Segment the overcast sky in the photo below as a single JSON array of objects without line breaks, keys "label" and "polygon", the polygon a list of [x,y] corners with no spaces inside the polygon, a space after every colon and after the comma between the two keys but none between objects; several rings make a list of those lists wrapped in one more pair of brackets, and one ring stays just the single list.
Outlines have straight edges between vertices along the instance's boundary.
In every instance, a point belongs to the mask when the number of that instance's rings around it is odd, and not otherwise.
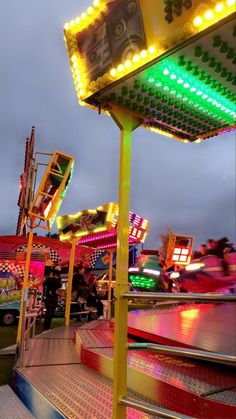
[{"label": "overcast sky", "polygon": [[[32,125],[36,126],[36,151],[52,153],[56,149],[74,155],[76,159],[74,175],[66,196],[60,210],[59,215],[77,212],[82,209],[93,208],[105,203],[118,200],[119,140],[119,131],[112,119],[89,109],[78,105],[63,38],[63,24],[81,14],[92,2],[91,0],[42,0],[38,2],[30,0],[12,1],[0,0],[0,48],[1,52],[0,75],[1,84],[0,95],[0,132],[1,144],[0,163],[1,195],[0,214],[1,218],[0,235],[15,234],[18,214],[17,202],[19,191],[19,177],[23,168],[25,140],[30,134]],[[198,144],[184,144],[139,128],[133,133],[132,162],[131,210],[149,220],[151,225],[145,248],[157,248],[160,244],[160,234],[165,232],[167,223],[178,234],[195,235],[196,245],[210,238],[219,238],[227,235],[231,241],[235,242],[235,134],[222,135]],[[45,236],[45,230],[39,233]]]}]

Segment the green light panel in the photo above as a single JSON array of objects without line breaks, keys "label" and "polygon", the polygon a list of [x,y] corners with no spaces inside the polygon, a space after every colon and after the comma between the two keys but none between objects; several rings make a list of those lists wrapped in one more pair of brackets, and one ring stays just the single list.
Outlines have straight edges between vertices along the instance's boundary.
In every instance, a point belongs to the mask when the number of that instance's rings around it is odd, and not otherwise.
[{"label": "green light panel", "polygon": [[236,35],[236,25],[230,20],[218,28],[213,29],[203,36],[196,37],[191,43],[174,52],[167,57],[163,57],[145,69],[110,88],[104,90],[99,99],[101,104],[116,103],[121,107],[129,110],[142,118],[144,127],[159,129],[179,139],[191,141],[215,135],[220,132],[228,131],[235,128],[236,116],[235,102],[236,98],[236,78],[235,74],[236,54],[234,47]]},{"label": "green light panel", "polygon": [[152,289],[155,288],[156,284],[156,280],[150,277],[146,277],[142,275],[130,275],[129,277],[133,287],[138,288],[148,289]]}]

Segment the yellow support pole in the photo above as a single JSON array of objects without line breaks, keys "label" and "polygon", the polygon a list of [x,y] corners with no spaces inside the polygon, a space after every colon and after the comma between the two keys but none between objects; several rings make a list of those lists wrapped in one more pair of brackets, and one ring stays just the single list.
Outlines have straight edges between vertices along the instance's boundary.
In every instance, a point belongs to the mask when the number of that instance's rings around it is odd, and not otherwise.
[{"label": "yellow support pole", "polygon": [[127,299],[122,298],[123,293],[128,292],[128,270],[129,220],[130,198],[130,183],[131,161],[131,132],[140,125],[140,120],[115,106],[109,111],[113,119],[121,130],[120,143],[120,162],[119,185],[119,198],[118,202],[119,206],[118,221],[117,248],[116,280],[115,301],[115,325],[114,348],[113,379],[113,419],[124,419],[126,416],[126,407],[119,402],[121,397],[127,396],[127,323],[128,303]]},{"label": "yellow support pole", "polygon": [[21,339],[22,334],[23,318],[23,304],[25,297],[25,293],[28,283],[28,279],[30,263],[32,247],[33,237],[33,228],[31,225],[29,232],[27,248],[26,261],[25,263],[24,276],[23,284],[21,293],[20,312],[19,320],[18,324],[17,335],[16,344],[19,346]]},{"label": "yellow support pole", "polygon": [[110,320],[111,318],[111,298],[112,280],[112,269],[113,255],[113,251],[110,251],[109,254],[109,274],[108,291],[108,300],[107,315],[107,319]]},{"label": "yellow support pole", "polygon": [[72,244],[70,254],[69,267],[68,278],[66,294],[66,298],[65,317],[65,326],[69,326],[70,324],[70,310],[71,306],[70,301],[71,303],[72,284],[73,275],[74,267],[75,252],[76,244],[77,240],[73,240],[71,244]]}]

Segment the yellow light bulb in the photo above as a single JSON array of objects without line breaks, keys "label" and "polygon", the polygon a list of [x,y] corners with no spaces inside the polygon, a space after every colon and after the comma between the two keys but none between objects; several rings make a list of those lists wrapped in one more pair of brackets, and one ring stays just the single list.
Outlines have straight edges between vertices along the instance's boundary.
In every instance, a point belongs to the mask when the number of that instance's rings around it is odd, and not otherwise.
[{"label": "yellow light bulb", "polygon": [[82,19],[85,20],[86,20],[87,17],[87,13],[85,12],[83,12],[81,16]]},{"label": "yellow light bulb", "polygon": [[193,21],[194,26],[198,27],[199,26],[202,24],[202,18],[199,16],[197,16]]},{"label": "yellow light bulb", "polygon": [[77,24],[79,24],[81,21],[80,17],[76,17],[75,22]]},{"label": "yellow light bulb", "polygon": [[212,10],[207,10],[204,14],[205,19],[209,20],[213,18],[213,14]]},{"label": "yellow light bulb", "polygon": [[75,25],[75,21],[73,20],[71,21],[70,22],[70,27],[73,27]]},{"label": "yellow light bulb", "polygon": [[115,68],[114,68],[110,70],[110,74],[113,78],[115,76],[117,71],[116,70]]},{"label": "yellow light bulb", "polygon": [[134,62],[138,62],[140,58],[138,54],[135,54],[132,59]]},{"label": "yellow light bulb", "polygon": [[90,15],[94,13],[94,9],[91,5],[89,8],[88,6],[87,13]]},{"label": "yellow light bulb", "polygon": [[124,68],[125,67],[121,64],[119,64],[117,68],[118,72],[122,72]]},{"label": "yellow light bulb", "polygon": [[221,12],[224,8],[224,7],[223,3],[219,3],[215,6],[215,10],[218,12]]},{"label": "yellow light bulb", "polygon": [[145,58],[147,55],[147,51],[146,50],[142,50],[140,53],[141,58]]},{"label": "yellow light bulb", "polygon": [[151,54],[153,54],[154,53],[156,48],[154,47],[156,46],[151,46],[148,48],[148,52]]},{"label": "yellow light bulb", "polygon": [[74,62],[77,60],[77,56],[75,55],[74,54],[71,58],[71,61]]},{"label": "yellow light bulb", "polygon": [[93,5],[95,6],[93,7],[98,7],[100,2],[100,0],[94,0]]},{"label": "yellow light bulb", "polygon": [[64,25],[64,29],[67,30],[69,29],[69,23],[67,23]]},{"label": "yellow light bulb", "polygon": [[227,3],[228,6],[233,6],[235,4],[235,0],[228,0]]},{"label": "yellow light bulb", "polygon": [[73,67],[75,70],[78,66],[78,62],[76,61],[74,62],[73,63]]},{"label": "yellow light bulb", "polygon": [[194,142],[197,143],[201,143],[203,141],[201,140],[203,139],[199,138]]},{"label": "yellow light bulb", "polygon": [[130,60],[126,60],[124,65],[126,66],[124,67],[130,68],[132,64]]}]

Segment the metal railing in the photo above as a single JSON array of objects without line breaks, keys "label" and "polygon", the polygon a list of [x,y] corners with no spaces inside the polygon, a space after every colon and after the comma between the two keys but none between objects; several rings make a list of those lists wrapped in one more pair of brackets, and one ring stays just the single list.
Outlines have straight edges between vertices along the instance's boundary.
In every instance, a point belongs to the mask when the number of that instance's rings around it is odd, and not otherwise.
[{"label": "metal railing", "polygon": [[122,397],[120,400],[120,403],[128,407],[134,408],[152,415],[157,415],[160,417],[172,419],[193,419],[192,417],[185,415],[176,413],[168,409],[163,408],[158,406],[153,406],[147,403],[138,401],[138,400],[126,397]]},{"label": "metal railing", "polygon": [[173,355],[181,356],[190,358],[197,359],[229,365],[236,366],[236,356],[229,355],[218,353],[207,351],[198,350],[192,349],[185,349],[178,347],[162,345],[150,343],[132,343],[128,344],[128,349],[137,349],[144,350],[144,349],[162,353]]},{"label": "metal railing", "polygon": [[[126,292],[121,295],[121,299],[146,299],[155,301],[162,300],[187,302],[224,303],[236,302],[236,294],[228,294],[206,293],[168,293],[146,292]],[[128,345],[128,349],[138,349],[136,350],[144,349],[151,350],[168,354],[175,355],[220,363],[223,364],[232,365],[236,366],[236,357],[219,353],[215,353],[206,351],[182,348],[177,347],[160,345],[149,343],[133,343]],[[189,416],[183,415],[155,405],[150,404],[134,399],[122,395],[119,399],[120,406],[122,405],[146,412],[152,415],[157,415],[161,417],[172,419],[189,419]],[[123,367],[125,370],[123,376],[127,376],[127,361]]]},{"label": "metal railing", "polygon": [[137,299],[160,300],[167,300],[174,301],[172,300],[181,301],[188,301],[197,302],[201,301],[208,302],[236,302],[236,294],[228,294],[206,293],[169,293],[147,292],[125,292],[122,296],[129,299]]},{"label": "metal railing", "polygon": [[24,366],[24,352],[29,350],[29,346],[30,338],[33,338],[35,335],[35,330],[36,322],[37,318],[41,317],[43,313],[43,303],[39,304],[35,303],[35,298],[36,296],[32,294],[27,301],[23,301],[22,329],[21,340],[16,352],[17,360],[17,364],[20,369]]}]

